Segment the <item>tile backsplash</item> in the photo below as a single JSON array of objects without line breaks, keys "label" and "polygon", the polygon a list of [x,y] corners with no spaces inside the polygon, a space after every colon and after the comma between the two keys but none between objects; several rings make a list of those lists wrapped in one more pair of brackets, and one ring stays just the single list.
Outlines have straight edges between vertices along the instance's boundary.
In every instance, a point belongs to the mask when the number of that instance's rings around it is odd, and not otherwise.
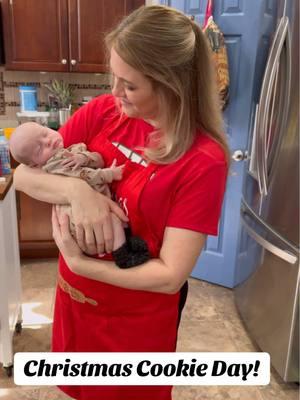
[{"label": "tile backsplash", "polygon": [[48,91],[42,84],[49,82],[53,79],[64,80],[74,87],[74,105],[81,105],[83,96],[90,96],[94,97],[110,91],[109,78],[109,74],[96,74],[90,73],[86,74],[78,73],[39,72],[23,71],[6,71],[4,67],[0,67],[0,127],[8,125],[13,126],[17,125],[16,113],[20,111],[20,100],[18,87],[21,85],[34,85],[37,87],[38,107],[38,111],[43,111],[48,103]]}]

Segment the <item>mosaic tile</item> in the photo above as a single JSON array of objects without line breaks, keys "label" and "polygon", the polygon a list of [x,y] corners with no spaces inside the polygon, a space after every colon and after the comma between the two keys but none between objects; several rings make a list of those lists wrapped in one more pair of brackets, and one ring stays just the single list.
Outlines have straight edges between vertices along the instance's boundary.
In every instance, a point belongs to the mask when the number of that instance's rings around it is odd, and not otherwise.
[{"label": "mosaic tile", "polygon": [[0,115],[5,115],[6,111],[5,96],[3,92],[1,93],[0,91]]},{"label": "mosaic tile", "polygon": [[3,73],[4,72],[0,72],[0,91],[3,91],[4,89]]},{"label": "mosaic tile", "polygon": [[53,79],[63,80],[69,83],[75,90],[73,104],[78,107],[82,105],[82,98],[85,96],[90,96],[95,97],[103,93],[109,92],[111,88],[108,74],[97,74],[67,73],[53,73],[49,72],[43,73],[31,71],[6,71],[2,66],[0,69],[0,95],[1,93],[1,87],[5,98],[6,99],[0,98],[0,116],[7,117],[8,120],[16,120],[16,112],[20,112],[20,104],[18,87],[21,85],[33,85],[37,87],[38,109],[42,112],[48,104],[48,91],[44,88],[44,84],[49,82]]}]

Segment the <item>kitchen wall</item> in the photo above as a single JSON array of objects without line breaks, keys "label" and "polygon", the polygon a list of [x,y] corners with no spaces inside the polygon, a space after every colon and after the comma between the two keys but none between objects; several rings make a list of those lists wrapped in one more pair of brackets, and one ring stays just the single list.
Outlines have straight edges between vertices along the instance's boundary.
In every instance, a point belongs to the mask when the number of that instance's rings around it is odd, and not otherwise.
[{"label": "kitchen wall", "polygon": [[18,87],[21,85],[32,84],[37,87],[38,103],[38,109],[41,111],[45,110],[49,93],[47,89],[43,87],[43,83],[50,82],[53,78],[66,81],[75,88],[74,96],[74,102],[75,106],[80,105],[82,101],[83,96],[90,96],[94,97],[110,90],[109,79],[109,75],[105,74],[95,74],[89,73],[85,74],[79,73],[32,72],[22,71],[6,71],[4,67],[0,67],[0,127],[17,126],[16,113],[20,111],[20,104],[19,91]]}]

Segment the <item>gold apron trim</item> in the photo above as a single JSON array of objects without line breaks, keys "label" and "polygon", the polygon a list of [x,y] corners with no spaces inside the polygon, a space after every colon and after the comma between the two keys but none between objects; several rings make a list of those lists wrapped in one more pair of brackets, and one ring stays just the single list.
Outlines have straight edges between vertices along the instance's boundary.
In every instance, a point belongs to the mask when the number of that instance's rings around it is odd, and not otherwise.
[{"label": "gold apron trim", "polygon": [[81,303],[85,303],[86,302],[94,306],[98,306],[98,302],[96,300],[86,297],[85,297],[84,293],[73,287],[67,282],[63,279],[63,278],[59,273],[58,278],[58,283],[59,287],[66,293],[69,294],[72,299]]}]

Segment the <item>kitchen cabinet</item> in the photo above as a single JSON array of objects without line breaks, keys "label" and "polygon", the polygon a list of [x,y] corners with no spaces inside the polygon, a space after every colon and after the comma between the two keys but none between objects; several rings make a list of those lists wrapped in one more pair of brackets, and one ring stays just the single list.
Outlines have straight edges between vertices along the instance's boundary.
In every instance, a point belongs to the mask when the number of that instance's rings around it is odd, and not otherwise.
[{"label": "kitchen cabinet", "polygon": [[143,0],[44,0],[2,0],[2,5],[5,53],[6,59],[6,69],[13,70],[25,70],[73,72],[107,72],[103,40],[104,34],[108,31],[124,16],[145,3]]},{"label": "kitchen cabinet", "polygon": [[0,1],[0,65],[4,64],[4,52],[3,37],[2,20],[1,2],[1,0]]},{"label": "kitchen cabinet", "polygon": [[20,254],[21,258],[45,258],[56,257],[58,254],[58,250],[52,236],[51,213],[52,205],[47,203],[36,200],[21,192],[17,192],[17,203],[18,217]]},{"label": "kitchen cabinet", "polygon": [[[20,257],[23,258],[49,258],[58,256],[58,250],[52,236],[52,226],[51,219],[52,205],[35,199],[20,191],[16,191],[16,203],[18,226],[19,245]],[[14,170],[19,165],[11,155],[11,165]]]},{"label": "kitchen cabinet", "polygon": [[68,62],[69,57],[68,44],[68,17],[67,0],[2,0],[2,6],[6,68],[12,70],[64,71],[69,71]]}]

